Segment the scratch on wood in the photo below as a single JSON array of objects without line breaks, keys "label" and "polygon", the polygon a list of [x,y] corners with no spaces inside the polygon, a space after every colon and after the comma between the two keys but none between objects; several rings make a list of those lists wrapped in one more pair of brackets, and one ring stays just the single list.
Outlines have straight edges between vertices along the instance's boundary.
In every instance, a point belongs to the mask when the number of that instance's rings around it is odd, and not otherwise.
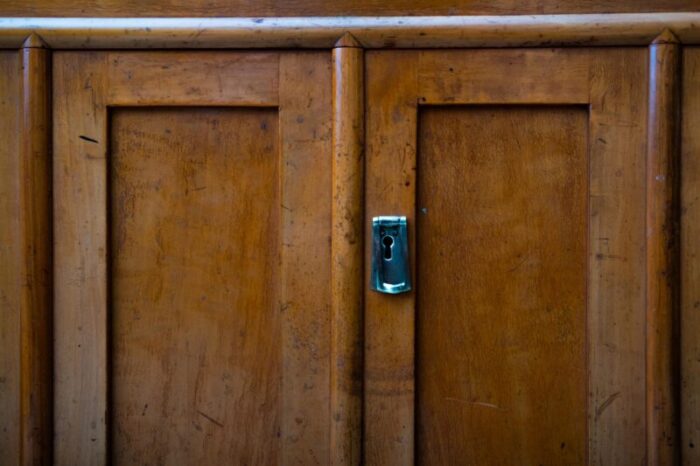
[{"label": "scratch on wood", "polygon": [[201,411],[198,410],[197,413],[216,425],[222,428],[224,427],[222,423],[214,419]]},{"label": "scratch on wood", "polygon": [[98,144],[98,141],[92,138],[88,137],[84,135],[79,135],[79,138],[85,141]]},{"label": "scratch on wood", "polygon": [[620,396],[620,392],[615,392],[606,399],[596,410],[596,418],[597,420],[607,408]]},{"label": "scratch on wood", "polygon": [[497,405],[491,403],[476,401],[470,401],[457,398],[447,397],[445,397],[445,400],[450,401],[455,401],[460,403],[477,405],[501,411],[505,411],[505,409],[500,407]]}]

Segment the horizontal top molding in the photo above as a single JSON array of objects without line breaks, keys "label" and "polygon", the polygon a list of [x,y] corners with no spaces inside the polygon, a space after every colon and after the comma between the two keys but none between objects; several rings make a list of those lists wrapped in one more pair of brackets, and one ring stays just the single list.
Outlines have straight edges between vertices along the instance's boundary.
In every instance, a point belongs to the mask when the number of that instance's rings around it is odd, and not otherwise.
[{"label": "horizontal top molding", "polygon": [[349,32],[366,48],[409,48],[474,47],[647,45],[665,29],[670,29],[684,44],[700,44],[700,13],[694,12],[661,13],[489,16],[329,17],[241,18],[0,18],[0,48],[19,48],[30,34],[37,33],[51,49],[143,49],[166,48],[331,48],[344,33]]}]

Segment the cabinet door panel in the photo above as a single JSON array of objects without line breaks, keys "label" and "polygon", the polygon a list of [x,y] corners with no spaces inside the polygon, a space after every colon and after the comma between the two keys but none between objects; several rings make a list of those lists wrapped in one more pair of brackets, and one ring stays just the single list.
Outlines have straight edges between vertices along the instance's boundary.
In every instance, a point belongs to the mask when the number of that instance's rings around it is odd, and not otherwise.
[{"label": "cabinet door panel", "polygon": [[365,447],[368,460],[383,464],[640,464],[645,458],[645,356],[644,256],[645,236],[646,62],[644,49],[402,51],[367,54],[367,215],[407,215],[413,253],[415,291],[396,297],[366,291],[366,352]]},{"label": "cabinet door panel", "polygon": [[477,464],[506,464],[514,458],[534,458],[545,464],[554,459],[563,464],[583,464],[586,448],[586,367],[585,334],[587,173],[586,158],[587,109],[578,107],[493,107],[429,107],[421,111],[418,156],[417,228],[419,233],[417,263],[420,286],[417,298],[417,435],[419,456],[431,464],[447,464],[454,458],[469,458]]},{"label": "cabinet door panel", "polygon": [[328,288],[312,284],[329,280],[330,164],[330,59],[325,53],[58,53],[54,58],[55,130],[54,166],[56,247],[55,258],[56,318],[55,447],[57,464],[219,464],[229,462],[244,464],[321,463],[328,455],[329,343]]}]

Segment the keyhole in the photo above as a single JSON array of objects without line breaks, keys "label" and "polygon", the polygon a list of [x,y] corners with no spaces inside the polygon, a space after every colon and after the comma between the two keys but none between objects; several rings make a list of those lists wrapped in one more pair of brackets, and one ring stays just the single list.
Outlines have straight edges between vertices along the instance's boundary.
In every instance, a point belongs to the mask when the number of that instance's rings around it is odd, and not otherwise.
[{"label": "keyhole", "polygon": [[384,246],[384,259],[388,261],[392,259],[392,249],[394,242],[393,237],[389,235],[386,235],[382,240],[382,242]]}]

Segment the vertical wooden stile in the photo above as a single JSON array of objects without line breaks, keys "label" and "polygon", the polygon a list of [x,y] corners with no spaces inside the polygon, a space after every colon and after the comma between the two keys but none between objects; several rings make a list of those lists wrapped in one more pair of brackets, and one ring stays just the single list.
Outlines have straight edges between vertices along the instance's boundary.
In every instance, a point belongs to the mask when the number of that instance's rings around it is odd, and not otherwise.
[{"label": "vertical wooden stile", "polygon": [[333,146],[332,179],[331,302],[332,315],[331,326],[331,371],[330,404],[331,416],[330,439],[330,465],[359,465],[361,459],[362,371],[363,279],[363,230],[364,124],[363,49],[351,34],[345,34],[335,45],[333,52]]},{"label": "vertical wooden stile", "polygon": [[647,404],[647,459],[649,465],[668,465],[677,464],[678,460],[677,357],[676,347],[678,334],[676,314],[678,279],[678,153],[677,149],[680,46],[676,37],[666,29],[649,46],[649,95],[647,169],[647,244],[647,283],[646,287],[647,337],[646,362]]},{"label": "vertical wooden stile", "polygon": [[[416,275],[416,262],[413,258],[416,250],[416,181],[418,110],[418,84],[419,52],[411,50],[369,52],[365,54],[366,81],[365,230],[365,284],[369,284],[371,257],[371,217],[382,215],[406,215],[408,224],[409,258],[414,291],[421,285]],[[415,439],[416,291],[392,295],[376,292],[365,286],[364,302],[363,463],[402,466],[415,464]]]},{"label": "vertical wooden stile", "polygon": [[52,423],[52,262],[51,191],[50,126],[50,101],[49,68],[50,53],[39,36],[32,34],[23,44],[20,56],[21,65],[20,116],[20,229],[22,246],[20,319],[21,363],[20,401],[21,465],[51,464]]}]

